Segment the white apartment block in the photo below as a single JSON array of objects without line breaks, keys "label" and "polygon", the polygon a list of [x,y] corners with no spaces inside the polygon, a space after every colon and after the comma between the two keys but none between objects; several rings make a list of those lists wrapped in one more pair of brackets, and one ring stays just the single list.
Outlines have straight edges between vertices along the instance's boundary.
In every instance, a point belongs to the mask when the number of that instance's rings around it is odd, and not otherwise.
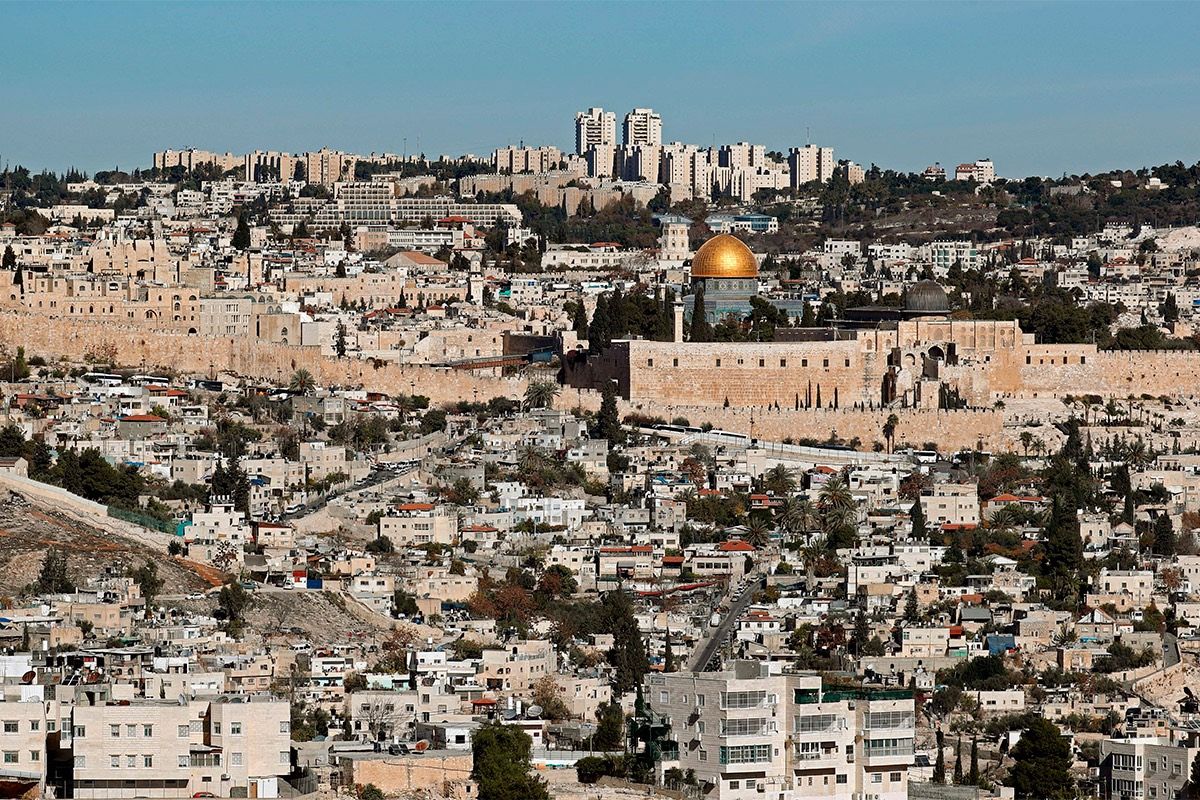
[{"label": "white apartment block", "polygon": [[789,149],[788,162],[790,177],[790,188],[798,188],[802,185],[814,181],[826,182],[830,180],[836,168],[833,148],[808,144],[803,147]]},{"label": "white apartment block", "polygon": [[623,143],[626,147],[633,145],[648,145],[654,147],[662,146],[662,123],[661,116],[648,108],[636,108],[625,115],[623,127]]},{"label": "white apartment block", "polygon": [[912,761],[915,732],[914,703],[908,691],[870,693],[824,691],[818,674],[785,674],[779,664],[739,660],[720,673],[674,673],[648,676],[648,700],[653,709],[668,717],[679,753],[674,763],[665,758],[662,766],[693,770],[711,800],[799,800],[805,798],[907,800],[909,765]]},{"label": "white apartment block", "polygon": [[616,144],[616,117],[614,112],[605,112],[603,108],[594,107],[577,113],[575,119],[575,151],[577,155],[583,156],[587,154],[590,148],[605,145],[612,146]]},{"label": "white apartment block", "polygon": [[980,518],[980,508],[977,485],[973,484],[937,484],[920,496],[920,503],[928,525],[939,526],[946,524],[959,525],[978,525]]},{"label": "white apartment block", "polygon": [[228,798],[236,788],[250,797],[269,798],[279,797],[278,777],[290,773],[290,711],[288,702],[265,695],[230,695],[210,699],[171,701],[138,700],[74,706],[70,742],[74,767],[74,797],[84,799],[187,797],[203,791]]}]

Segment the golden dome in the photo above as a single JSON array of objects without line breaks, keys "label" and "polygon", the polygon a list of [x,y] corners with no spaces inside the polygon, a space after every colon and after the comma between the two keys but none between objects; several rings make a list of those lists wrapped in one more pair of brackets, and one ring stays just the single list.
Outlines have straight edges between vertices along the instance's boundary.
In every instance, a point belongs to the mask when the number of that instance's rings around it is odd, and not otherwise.
[{"label": "golden dome", "polygon": [[729,234],[720,234],[706,241],[694,255],[691,264],[691,275],[692,279],[707,278],[756,278],[759,272],[757,262],[751,250],[738,238]]}]

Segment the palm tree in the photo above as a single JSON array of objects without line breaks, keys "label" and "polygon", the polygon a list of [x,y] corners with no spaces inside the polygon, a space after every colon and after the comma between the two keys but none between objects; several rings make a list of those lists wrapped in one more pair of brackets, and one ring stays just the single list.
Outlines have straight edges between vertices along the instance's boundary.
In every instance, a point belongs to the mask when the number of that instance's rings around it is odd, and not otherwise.
[{"label": "palm tree", "polygon": [[818,522],[816,509],[808,499],[801,497],[787,497],[780,508],[778,514],[778,519],[782,529],[790,534],[796,534],[813,530]]},{"label": "palm tree", "polygon": [[302,367],[295,370],[291,377],[289,384],[289,390],[305,396],[316,388],[316,380],[310,371]]},{"label": "palm tree", "polygon": [[774,494],[786,496],[795,491],[797,482],[794,472],[783,464],[778,464],[767,471],[763,477],[763,487]]},{"label": "palm tree", "polygon": [[764,546],[769,542],[771,527],[769,523],[760,517],[752,517],[746,525],[745,540],[756,547],[760,547]]},{"label": "palm tree", "polygon": [[1025,457],[1027,457],[1034,438],[1033,434],[1029,431],[1026,430],[1021,433],[1019,438],[1023,448]]},{"label": "palm tree", "polygon": [[836,477],[829,480],[821,490],[818,500],[818,507],[821,518],[821,527],[829,544],[835,549],[840,546],[848,546],[852,544],[855,511],[857,505],[845,480],[840,477]]},{"label": "palm tree", "polygon": [[551,408],[555,398],[561,391],[560,387],[556,382],[548,380],[538,380],[527,384],[524,397],[527,408]]},{"label": "palm tree", "polygon": [[888,453],[892,452],[894,447],[894,435],[899,422],[897,415],[890,414],[883,426],[882,431],[888,446]]}]

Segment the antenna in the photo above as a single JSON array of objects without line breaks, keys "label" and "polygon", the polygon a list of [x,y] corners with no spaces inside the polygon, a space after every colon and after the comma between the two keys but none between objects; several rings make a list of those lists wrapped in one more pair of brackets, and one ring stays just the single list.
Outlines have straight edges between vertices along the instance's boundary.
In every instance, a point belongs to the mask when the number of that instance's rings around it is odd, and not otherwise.
[{"label": "antenna", "polygon": [[806,126],[806,146],[811,145],[811,131],[810,126]]}]

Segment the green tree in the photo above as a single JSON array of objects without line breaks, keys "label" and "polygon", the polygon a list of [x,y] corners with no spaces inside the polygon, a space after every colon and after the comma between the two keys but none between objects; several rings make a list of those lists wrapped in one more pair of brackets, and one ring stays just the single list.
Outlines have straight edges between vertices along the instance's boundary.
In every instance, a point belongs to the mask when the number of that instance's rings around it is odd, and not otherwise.
[{"label": "green tree", "polygon": [[620,704],[614,701],[603,705],[597,710],[598,725],[592,743],[595,748],[601,750],[615,750],[623,748],[625,718]]},{"label": "green tree", "polygon": [[607,655],[607,660],[613,668],[613,692],[618,696],[639,686],[648,668],[647,655],[632,603],[628,596],[623,591],[608,591],[601,602],[607,631],[613,635],[613,644]]},{"label": "green tree", "polygon": [[237,249],[243,251],[249,248],[251,240],[251,235],[247,217],[245,211],[239,214],[236,229],[231,241],[232,246]]},{"label": "green tree", "polygon": [[75,592],[75,586],[68,573],[66,556],[62,551],[56,548],[52,548],[46,552],[38,578],[31,588],[34,594],[57,594]]},{"label": "green tree", "polygon": [[1070,770],[1073,761],[1069,744],[1054,723],[1042,717],[1034,716],[1030,720],[1020,739],[1010,753],[1014,763],[1007,780],[1007,785],[1012,786],[1017,800],[1064,800],[1074,797],[1074,782]]},{"label": "green tree", "polygon": [[600,408],[592,427],[592,438],[603,439],[607,440],[610,446],[621,443],[624,438],[624,432],[620,423],[617,401],[617,392],[615,383],[610,381],[605,386],[602,392],[602,400]]},{"label": "green tree", "polygon": [[339,321],[336,328],[334,343],[334,347],[337,358],[341,358],[345,357],[347,350],[347,338],[348,332],[344,322]]},{"label": "green tree", "polygon": [[476,730],[472,739],[473,766],[471,777],[478,783],[478,800],[549,800],[550,796],[545,784],[540,777],[530,774],[531,738],[515,726],[491,723]]},{"label": "green tree", "polygon": [[230,579],[221,589],[218,595],[218,615],[225,620],[226,629],[235,637],[241,629],[244,622],[243,616],[251,601],[250,596],[238,581]]},{"label": "green tree", "polygon": [[610,314],[610,302],[607,295],[602,294],[598,297],[596,306],[590,323],[588,327],[588,334],[589,352],[594,354],[602,352],[610,345],[613,337],[613,321]]},{"label": "green tree", "polygon": [[315,389],[316,385],[316,380],[310,371],[304,368],[298,368],[293,373],[290,379],[288,387],[290,391],[303,395],[307,395]]},{"label": "green tree", "polygon": [[358,792],[358,800],[385,800],[385,795],[375,784],[368,783]]},{"label": "green tree", "polygon": [[555,398],[562,390],[557,382],[549,380],[534,380],[527,385],[524,397],[527,408],[551,408]]},{"label": "green tree", "polygon": [[953,783],[960,786],[963,782],[964,778],[961,747],[961,735],[957,740],[956,744],[954,770],[953,775]]},{"label": "green tree", "polygon": [[921,502],[919,496],[911,508],[910,516],[912,525],[912,535],[914,539],[923,540],[928,538],[930,534]]},{"label": "green tree", "polygon": [[0,267],[5,271],[14,271],[17,265],[17,261],[15,253],[11,245],[6,245],[4,251]]},{"label": "green tree", "polygon": [[712,341],[713,335],[712,328],[708,321],[704,296],[704,283],[700,282],[696,287],[690,324],[689,341],[696,342],[705,342]]},{"label": "green tree", "polygon": [[18,346],[16,353],[10,363],[9,374],[9,378],[14,381],[23,381],[30,377],[31,372],[27,361],[24,347]]},{"label": "green tree", "polygon": [[1156,518],[1153,529],[1153,553],[1164,556],[1174,556],[1177,548],[1175,535],[1170,517],[1163,512]]},{"label": "green tree", "polygon": [[139,587],[141,594],[145,601],[147,608],[153,606],[154,600],[161,591],[164,585],[164,579],[158,575],[156,564],[148,560],[139,567],[130,571],[129,575]]}]

